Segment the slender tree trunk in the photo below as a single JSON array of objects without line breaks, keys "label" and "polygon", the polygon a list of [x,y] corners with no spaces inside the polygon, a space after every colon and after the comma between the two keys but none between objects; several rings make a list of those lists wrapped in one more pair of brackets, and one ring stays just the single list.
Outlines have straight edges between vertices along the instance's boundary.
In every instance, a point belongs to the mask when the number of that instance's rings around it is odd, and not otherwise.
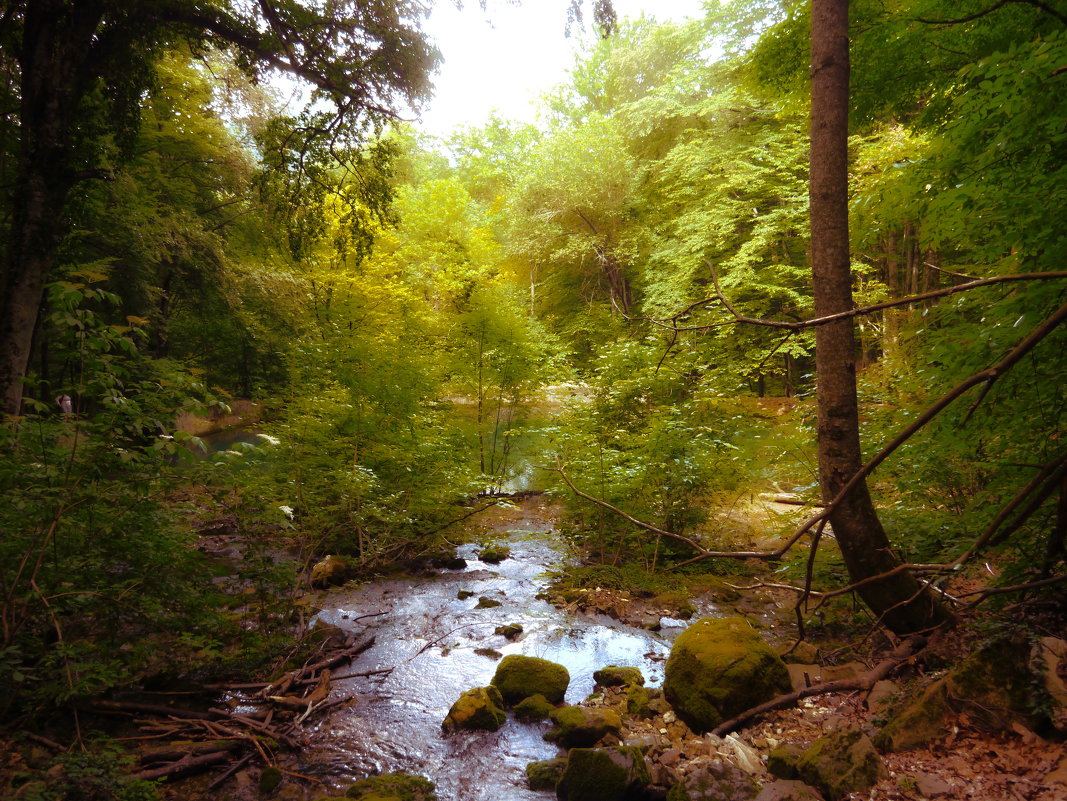
[{"label": "slender tree trunk", "polygon": [[[813,279],[816,318],[853,308],[848,229],[848,161],[847,154],[849,75],[848,0],[812,0],[812,94],[810,207]],[[857,396],[854,327],[851,319],[816,328],[819,472],[823,499],[830,501],[862,466]],[[872,503],[866,483],[859,484],[829,518],[853,581],[880,575],[899,565]],[[913,633],[948,620],[947,613],[908,572],[867,584],[859,590],[861,597],[882,622],[898,634]]]}]

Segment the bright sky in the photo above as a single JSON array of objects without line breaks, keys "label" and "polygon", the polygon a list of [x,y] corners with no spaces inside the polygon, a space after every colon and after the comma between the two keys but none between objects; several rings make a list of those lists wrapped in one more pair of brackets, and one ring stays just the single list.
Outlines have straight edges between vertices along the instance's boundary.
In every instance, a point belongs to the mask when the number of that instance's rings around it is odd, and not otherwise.
[{"label": "bright sky", "polygon": [[[480,125],[496,109],[504,118],[534,121],[535,113],[534,101],[543,93],[564,81],[579,43],[578,36],[564,37],[569,0],[524,0],[517,6],[497,0],[490,0],[484,13],[476,0],[465,0],[462,11],[446,0],[437,2],[425,28],[443,54],[444,62],[435,78],[436,95],[422,116],[422,128],[428,133],[444,137],[457,125]],[[678,20],[702,14],[702,0],[613,0],[619,18],[636,18],[643,12],[660,20]],[[591,15],[591,3],[585,3],[587,17]]]}]

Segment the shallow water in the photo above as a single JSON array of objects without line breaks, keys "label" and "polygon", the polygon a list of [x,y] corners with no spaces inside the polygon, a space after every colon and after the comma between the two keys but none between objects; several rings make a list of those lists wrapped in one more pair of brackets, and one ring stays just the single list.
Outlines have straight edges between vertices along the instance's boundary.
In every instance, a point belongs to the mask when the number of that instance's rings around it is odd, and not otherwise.
[{"label": "shallow water", "polygon": [[[663,666],[672,639],[685,625],[667,625],[661,635],[628,626],[603,616],[574,615],[535,598],[547,582],[544,570],[567,560],[562,543],[552,534],[552,509],[542,498],[532,498],[514,510],[498,512],[491,536],[510,545],[512,558],[493,566],[476,559],[477,545],[462,546],[459,553],[468,559],[468,568],[423,579],[381,582],[330,593],[319,616],[325,622],[358,632],[366,628],[376,634],[376,645],[338,675],[394,667],[386,677],[340,680],[333,689],[335,697],[357,694],[359,701],[351,708],[334,712],[316,728],[299,770],[338,788],[365,775],[397,771],[422,774],[435,783],[441,801],[513,801],[553,797],[527,789],[524,771],[527,762],[555,757],[558,749],[541,738],[548,724],[522,724],[511,718],[499,732],[458,732],[445,738],[440,727],[452,703],[467,689],[489,684],[498,662],[473,651],[482,648],[541,657],[564,664],[572,677],[566,700],[574,704],[593,691],[593,670],[611,664],[639,666],[652,687],[661,683]],[[496,627],[513,623],[521,624],[525,631],[515,643],[493,633]],[[501,601],[499,608],[475,609],[480,595]],[[459,589],[476,593],[465,601],[456,600]]]}]

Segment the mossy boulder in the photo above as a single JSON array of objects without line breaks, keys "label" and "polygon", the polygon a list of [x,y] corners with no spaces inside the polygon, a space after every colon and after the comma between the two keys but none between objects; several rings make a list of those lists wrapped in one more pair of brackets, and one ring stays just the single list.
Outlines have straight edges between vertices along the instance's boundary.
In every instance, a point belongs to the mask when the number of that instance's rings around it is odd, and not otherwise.
[{"label": "mossy boulder", "polygon": [[524,722],[535,722],[542,721],[548,718],[555,708],[542,694],[537,694],[524,699],[514,706],[514,713],[517,719]]},{"label": "mossy boulder", "polygon": [[565,667],[556,663],[539,658],[513,654],[505,657],[499,664],[491,682],[492,686],[498,688],[506,705],[513,705],[530,696],[539,694],[544,696],[551,704],[557,704],[562,702],[570,680],[569,674]]},{"label": "mossy boulder", "polygon": [[496,731],[506,722],[506,715],[503,709],[503,700],[499,691],[494,686],[474,688],[463,693],[450,709],[442,725],[446,733],[458,730],[481,730]]},{"label": "mossy boulder", "polygon": [[350,567],[343,557],[331,554],[326,556],[312,567],[310,581],[312,587],[324,588],[341,585],[350,577],[351,573]]},{"label": "mossy boulder", "polygon": [[720,619],[704,618],[691,625],[675,641],[666,665],[663,689],[665,696],[680,718],[696,732],[706,732],[725,720],[791,689],[788,670],[778,654],[767,644],[743,617]]},{"label": "mossy boulder", "polygon": [[515,640],[522,634],[524,630],[522,626],[518,624],[508,624],[498,627],[494,630],[494,634],[502,636],[509,640]]},{"label": "mossy boulder", "polygon": [[565,706],[551,711],[550,718],[557,725],[543,736],[547,741],[554,742],[564,748],[590,748],[610,733],[618,735],[622,727],[622,720],[619,714],[612,709],[575,706]]},{"label": "mossy boulder", "polygon": [[433,784],[423,777],[400,773],[395,773],[365,778],[351,785],[344,795],[348,798],[366,801],[437,801]]},{"label": "mossy boulder", "polygon": [[479,598],[475,608],[480,609],[489,608],[493,608],[501,606],[503,602],[484,596],[479,597]]},{"label": "mossy boulder", "polygon": [[529,763],[525,770],[530,789],[536,791],[555,791],[561,777],[567,765],[567,758],[556,758],[553,759]]},{"label": "mossy boulder", "polygon": [[506,546],[498,544],[492,544],[484,546],[479,554],[479,559],[486,563],[497,564],[509,558],[511,554],[510,549]]},{"label": "mossy boulder", "polygon": [[749,775],[739,768],[724,762],[714,761],[699,766],[686,774],[681,782],[672,787],[666,797],[667,801],[748,801],[756,796],[759,789],[757,785]]},{"label": "mossy boulder", "polygon": [[857,730],[834,732],[819,738],[800,756],[796,765],[799,776],[803,781],[820,789],[830,801],[842,798],[851,793],[866,790],[888,775],[884,763],[867,734]]},{"label": "mossy boulder", "polygon": [[457,599],[462,601],[471,598],[476,594],[472,591],[468,590],[459,590],[457,593]]},{"label": "mossy boulder", "polygon": [[639,748],[621,746],[601,749],[574,748],[569,753],[566,767],[556,787],[557,801],[634,801],[643,797],[645,789],[650,781],[649,772]]},{"label": "mossy boulder", "polygon": [[1029,728],[1040,729],[1049,723],[1048,710],[1053,707],[1051,697],[1041,682],[1041,666],[1035,665],[1035,653],[1025,640],[1008,637],[994,641],[972,654],[946,675],[905,700],[877,737],[878,745],[888,751],[901,751],[921,747],[948,734],[947,718],[955,713],[966,712],[972,721],[991,730],[1007,729],[1013,723],[1021,723]]},{"label": "mossy boulder", "polygon": [[644,685],[645,680],[640,670],[635,667],[610,665],[594,672],[593,677],[595,682],[603,687],[637,685]]}]

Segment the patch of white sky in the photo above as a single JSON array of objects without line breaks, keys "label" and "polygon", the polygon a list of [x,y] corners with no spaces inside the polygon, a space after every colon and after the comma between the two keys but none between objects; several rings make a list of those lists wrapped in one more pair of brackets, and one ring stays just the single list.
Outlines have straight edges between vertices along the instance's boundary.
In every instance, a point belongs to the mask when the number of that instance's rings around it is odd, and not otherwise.
[{"label": "patch of white sky", "polygon": [[[489,0],[485,11],[476,0],[465,0],[461,9],[447,0],[438,0],[424,27],[443,55],[443,63],[434,79],[434,97],[424,110],[418,125],[426,134],[444,137],[460,126],[477,126],[485,123],[494,112],[504,119],[536,122],[539,98],[566,81],[583,39],[593,35],[589,30],[590,3],[586,3],[586,31],[575,29],[570,37],[565,36],[569,0],[523,0],[518,5],[500,0]],[[661,21],[678,21],[703,15],[703,0],[613,0],[618,17],[635,19],[643,14]]]}]

